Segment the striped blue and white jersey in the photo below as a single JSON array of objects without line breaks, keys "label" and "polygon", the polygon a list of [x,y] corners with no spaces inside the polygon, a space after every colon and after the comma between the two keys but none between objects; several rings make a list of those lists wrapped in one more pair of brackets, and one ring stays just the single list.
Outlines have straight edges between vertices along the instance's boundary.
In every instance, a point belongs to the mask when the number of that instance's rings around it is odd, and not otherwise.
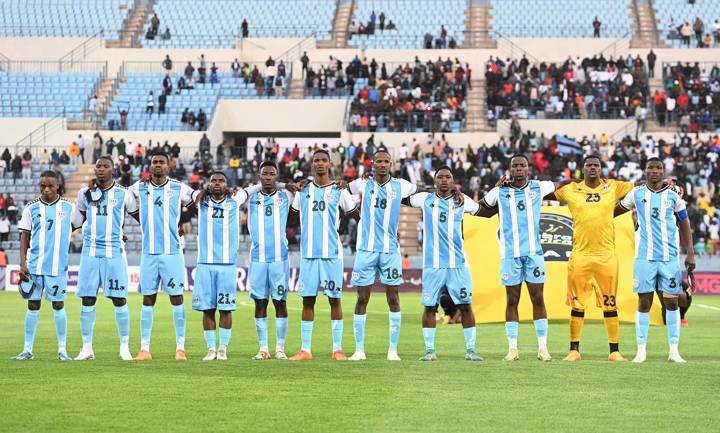
[{"label": "striped blue and white jersey", "polygon": [[687,214],[685,201],[667,185],[658,191],[653,191],[646,184],[635,188],[620,201],[619,205],[627,210],[636,209],[639,228],[635,234],[636,258],[643,258],[650,261],[666,261],[676,260],[679,253],[679,229],[676,217],[680,220],[687,219]]},{"label": "striped blue and white jersey", "polygon": [[70,201],[59,197],[53,202],[48,204],[39,199],[31,202],[26,205],[18,225],[19,230],[31,233],[27,260],[28,271],[33,275],[59,276],[67,271],[69,249],[72,229],[72,216],[74,212],[74,205]]},{"label": "striped blue and white jersey", "polygon": [[87,200],[86,194],[88,187],[81,188],[77,196],[73,218],[73,226],[78,227],[83,226],[83,245],[82,252],[83,256],[112,258],[123,255],[125,251],[123,236],[123,229],[125,214],[137,212],[137,204],[131,193],[125,188],[113,182],[110,187],[102,191],[102,195],[97,202]]},{"label": "striped blue and white jersey", "polygon": [[399,247],[397,239],[397,232],[400,216],[400,206],[403,199],[413,194],[417,189],[415,185],[403,179],[390,179],[383,184],[377,183],[373,177],[369,179],[357,179],[349,184],[351,194],[361,194],[362,198],[360,209],[360,225],[358,233],[356,246],[358,250],[387,253],[393,253],[399,251]]},{"label": "striped blue and white jersey", "polygon": [[181,252],[180,240],[178,229],[182,208],[192,203],[193,190],[187,185],[173,179],[168,178],[163,185],[155,185],[151,182],[137,182],[131,186],[130,190],[136,201],[139,209],[142,235],[142,254],[177,254]]},{"label": "striped blue and white jersey", "polygon": [[240,207],[247,201],[248,195],[247,190],[241,189],[231,196],[225,196],[221,201],[215,201],[208,193],[198,205],[198,228],[197,232],[198,252],[198,263],[209,264],[236,264],[239,239]]},{"label": "striped blue and white jersey", "polygon": [[460,268],[464,266],[466,261],[462,228],[463,214],[467,213],[475,215],[479,209],[479,204],[467,196],[464,196],[464,205],[458,205],[456,201],[452,196],[447,199],[441,198],[434,193],[421,192],[410,196],[411,207],[421,208],[423,217],[423,268]]},{"label": "striped blue and white jersey", "polygon": [[486,207],[492,209],[497,207],[500,224],[499,235],[500,259],[539,255],[543,254],[540,238],[540,213],[542,201],[545,196],[555,191],[554,182],[530,180],[523,188],[516,188],[511,186],[495,187],[482,199]]},{"label": "striped blue and white jersey", "polygon": [[267,263],[288,260],[288,250],[286,234],[286,229],[289,210],[294,198],[292,193],[286,190],[281,190],[270,194],[266,194],[260,191],[251,194],[248,200],[248,223],[252,242],[251,253],[251,261]]},{"label": "striped blue and white jersey", "polygon": [[311,182],[295,195],[291,207],[300,213],[301,231],[301,256],[308,259],[323,258],[342,258],[342,245],[338,233],[341,209],[344,213],[352,212],[357,207],[348,190],[340,189],[333,182],[323,187]]}]

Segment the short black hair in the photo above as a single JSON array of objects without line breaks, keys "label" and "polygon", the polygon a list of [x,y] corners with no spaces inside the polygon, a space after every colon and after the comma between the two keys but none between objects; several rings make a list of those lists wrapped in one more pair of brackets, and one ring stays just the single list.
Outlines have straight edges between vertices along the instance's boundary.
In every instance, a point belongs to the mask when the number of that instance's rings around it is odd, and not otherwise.
[{"label": "short black hair", "polygon": [[222,171],[218,170],[215,170],[210,173],[210,177],[212,177],[214,175],[220,175],[224,177],[227,182],[228,178],[226,174]]},{"label": "short black hair", "polygon": [[319,154],[324,154],[329,160],[330,158],[329,152],[328,152],[324,149],[317,149],[313,154],[312,158],[313,160],[315,156]]},{"label": "short black hair", "polygon": [[153,157],[158,156],[164,156],[169,163],[170,159],[170,156],[160,148],[157,148],[159,149],[153,151],[150,159],[152,160]]},{"label": "short black hair", "polygon": [[440,171],[445,170],[449,171],[452,176],[454,177],[454,175],[453,171],[449,166],[445,165],[438,168],[435,173],[434,178],[436,178]]},{"label": "short black hair", "polygon": [[663,169],[664,168],[664,164],[660,158],[658,157],[650,157],[646,162],[646,168],[648,164],[652,162],[657,162],[663,165]]},{"label": "short black hair", "polygon": [[597,159],[600,163],[601,167],[603,164],[603,162],[601,158],[598,154],[592,154],[588,155],[583,158],[582,165],[584,166],[586,162],[590,159]]},{"label": "short black hair", "polygon": [[97,158],[96,163],[101,160],[104,159],[109,161],[111,165],[114,165],[114,161],[110,155],[102,155]]},{"label": "short black hair", "polygon": [[274,161],[268,160],[266,160],[260,164],[259,168],[260,172],[264,167],[274,167],[277,172],[278,170],[277,164]]},{"label": "short black hair", "polygon": [[392,161],[392,156],[390,152],[387,148],[383,146],[380,149],[376,150],[375,154],[377,157],[377,154],[382,153],[386,153],[390,158]]},{"label": "short black hair", "polygon": [[511,161],[516,158],[524,158],[527,162],[529,166],[530,163],[529,158],[524,154],[520,153],[516,153],[518,154],[515,154],[510,157],[510,161]]},{"label": "short black hair", "polygon": [[47,177],[57,179],[59,178],[58,174],[54,171],[50,170],[46,170],[41,173],[40,177]]}]

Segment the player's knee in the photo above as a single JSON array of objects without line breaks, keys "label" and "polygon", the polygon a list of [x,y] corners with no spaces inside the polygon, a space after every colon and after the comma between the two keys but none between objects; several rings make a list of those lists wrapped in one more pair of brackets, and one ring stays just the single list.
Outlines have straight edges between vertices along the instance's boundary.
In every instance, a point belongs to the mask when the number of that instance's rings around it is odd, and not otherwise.
[{"label": "player's knee", "polygon": [[316,301],[316,297],[312,296],[314,297],[303,297],[303,307],[307,309],[308,308],[313,309]]},{"label": "player's knee", "polygon": [[115,307],[121,307],[126,305],[127,304],[127,300],[124,298],[111,298],[112,302]]},{"label": "player's knee", "polygon": [[183,303],[183,295],[172,295],[174,296],[169,296],[171,304],[174,305],[182,305]]},{"label": "player's knee", "polygon": [[143,306],[154,306],[156,302],[156,295],[145,295],[147,296],[143,296]]},{"label": "player's knee", "polygon": [[652,306],[653,298],[654,294],[650,292],[649,296],[642,296],[648,294],[640,294],[638,300],[638,311],[643,313],[648,312],[649,312]]},{"label": "player's knee", "polygon": [[64,302],[62,301],[53,301],[52,304],[53,309],[56,310],[62,310],[64,307]]},{"label": "player's knee", "polygon": [[39,310],[41,305],[41,301],[37,300],[39,301],[28,301],[28,310],[35,311]]},{"label": "player's knee", "polygon": [[83,297],[82,300],[82,305],[85,306],[94,306],[96,303],[96,297]]},{"label": "player's knee", "polygon": [[671,297],[664,297],[663,301],[667,310],[672,311],[677,310],[679,307],[678,297],[677,296],[673,296]]},{"label": "player's knee", "polygon": [[425,306],[424,312],[426,313],[424,314],[436,314],[438,309],[438,305],[434,305],[436,306]]},{"label": "player's knee", "polygon": [[399,295],[396,290],[395,292],[391,292],[387,293],[387,300],[388,304],[391,309],[400,307],[399,296]]},{"label": "player's knee", "polygon": [[273,304],[276,312],[276,317],[287,317],[287,305],[286,301],[280,300],[273,300]]},{"label": "player's knee", "polygon": [[540,306],[544,305],[544,297],[543,292],[544,291],[540,290],[538,291],[534,291],[530,292],[530,296],[531,302],[534,306]]},{"label": "player's knee", "polygon": [[370,295],[369,291],[362,290],[358,290],[357,303],[358,306],[366,307],[369,302],[369,299]]},{"label": "player's knee", "polygon": [[508,293],[506,297],[506,303],[508,307],[513,308],[517,308],[517,307],[519,303],[519,297],[514,294]]}]

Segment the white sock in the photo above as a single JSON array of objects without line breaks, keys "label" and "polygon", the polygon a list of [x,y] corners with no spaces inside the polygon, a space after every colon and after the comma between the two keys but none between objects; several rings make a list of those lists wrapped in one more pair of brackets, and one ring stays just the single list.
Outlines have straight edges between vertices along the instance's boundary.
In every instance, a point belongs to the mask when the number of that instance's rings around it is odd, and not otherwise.
[{"label": "white sock", "polygon": [[182,343],[177,343],[176,348],[176,350],[185,350],[184,346],[184,342]]},{"label": "white sock", "polygon": [[637,352],[640,353],[645,353],[646,351],[646,344],[638,344],[637,347]]},{"label": "white sock", "polygon": [[93,351],[93,347],[92,344],[83,344],[83,350],[91,351],[91,352]]},{"label": "white sock", "polygon": [[508,341],[510,350],[518,350],[518,348],[517,339],[513,338],[509,338]]},{"label": "white sock", "polygon": [[141,351],[145,351],[149,352],[150,348],[149,350],[149,345],[141,345]]},{"label": "white sock", "polygon": [[669,344],[669,353],[672,354],[679,354],[678,344]]},{"label": "white sock", "polygon": [[547,336],[541,336],[536,338],[538,338],[538,349],[541,350],[547,350]]}]

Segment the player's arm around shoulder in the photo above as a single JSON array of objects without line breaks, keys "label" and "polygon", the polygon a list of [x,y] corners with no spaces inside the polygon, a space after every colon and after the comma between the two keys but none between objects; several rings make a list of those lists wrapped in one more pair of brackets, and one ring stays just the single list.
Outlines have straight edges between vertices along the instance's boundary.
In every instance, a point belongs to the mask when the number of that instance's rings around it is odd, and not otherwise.
[{"label": "player's arm around shoulder", "polygon": [[634,201],[635,194],[635,190],[633,189],[625,195],[622,199],[618,201],[614,209],[614,217],[617,217],[626,213],[632,210],[635,206],[635,199]]},{"label": "player's arm around shoulder", "polygon": [[420,192],[417,192],[408,197],[403,200],[403,204],[410,207],[417,208],[422,208],[425,201],[431,193],[424,191]]},{"label": "player's arm around shoulder", "polygon": [[475,215],[480,217],[489,218],[497,214],[498,212],[498,206],[497,204],[499,196],[501,186],[497,185],[481,198],[479,203],[478,209]]}]

